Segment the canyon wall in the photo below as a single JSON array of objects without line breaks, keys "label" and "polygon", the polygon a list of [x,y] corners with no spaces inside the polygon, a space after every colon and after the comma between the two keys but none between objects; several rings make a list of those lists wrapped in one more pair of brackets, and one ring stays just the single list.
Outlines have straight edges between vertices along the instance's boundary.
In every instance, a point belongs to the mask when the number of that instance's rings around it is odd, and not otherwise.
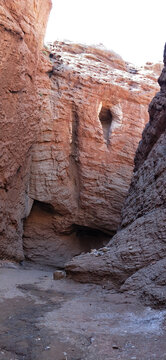
[{"label": "canyon wall", "polygon": [[[144,127],[148,119],[147,107],[150,100],[157,90],[156,81],[158,67],[155,72],[152,64],[147,64],[145,68],[137,68],[123,61],[118,55],[104,49],[85,46],[78,44],[55,42],[50,49],[50,53],[45,48],[40,64],[38,78],[38,86],[42,105],[41,112],[41,119],[37,141],[32,150],[32,160],[30,178],[29,197],[35,201],[31,212],[24,224],[24,248],[25,256],[32,260],[62,267],[67,260],[80,253],[106,244],[116,231],[121,221],[121,210],[131,179],[134,155]],[[48,59],[48,54],[52,64],[51,69]]]},{"label": "canyon wall", "polygon": [[[149,106],[149,122],[145,128],[135,156],[135,167],[128,195],[123,208],[121,228],[109,243],[107,247],[91,253],[77,257],[66,266],[68,273],[80,281],[91,281],[103,283],[110,287],[117,287],[124,291],[137,291],[139,295],[147,304],[160,305],[164,305],[166,300],[166,209],[165,205],[166,201],[166,141],[166,65],[164,67],[158,81],[161,88],[160,92],[156,94]],[[166,56],[163,64],[166,64]]]},{"label": "canyon wall", "polygon": [[39,52],[42,46],[43,38],[48,16],[51,6],[50,0],[29,0],[25,1],[11,0],[0,0],[0,103],[0,123],[1,127],[0,136],[0,240],[1,258],[11,258],[19,260],[24,258],[22,242],[23,224],[23,220],[28,214],[30,210],[32,201],[28,196],[29,181],[31,157],[31,148],[36,138],[37,129],[40,118],[40,109],[39,98],[36,81],[36,74],[39,56]]},{"label": "canyon wall", "polygon": [[0,151],[1,156],[0,167],[0,257],[20,261],[25,258],[61,267],[74,256],[107,243],[116,231],[121,221],[121,210],[129,185],[133,168],[133,160],[135,151],[147,119],[147,105],[157,90],[156,81],[158,65],[148,64],[143,68],[137,68],[125,62],[116,54],[98,47],[90,47],[77,44],[56,42],[50,49],[42,49],[43,37],[51,4],[50,0],[31,0],[19,2],[18,0],[0,0],[0,78],[1,82],[0,95],[0,118],[1,128]]}]

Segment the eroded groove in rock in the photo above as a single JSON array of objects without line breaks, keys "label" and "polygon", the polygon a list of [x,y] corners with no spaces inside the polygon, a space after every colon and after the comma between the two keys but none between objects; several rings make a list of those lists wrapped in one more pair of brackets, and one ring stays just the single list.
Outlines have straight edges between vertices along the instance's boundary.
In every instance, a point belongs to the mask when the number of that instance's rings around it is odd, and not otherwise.
[{"label": "eroded groove in rock", "polygon": [[80,183],[79,164],[79,119],[77,107],[74,103],[72,106],[72,130],[71,145],[70,164],[70,174],[74,188],[75,195],[77,204],[78,207],[79,205],[80,187]]}]

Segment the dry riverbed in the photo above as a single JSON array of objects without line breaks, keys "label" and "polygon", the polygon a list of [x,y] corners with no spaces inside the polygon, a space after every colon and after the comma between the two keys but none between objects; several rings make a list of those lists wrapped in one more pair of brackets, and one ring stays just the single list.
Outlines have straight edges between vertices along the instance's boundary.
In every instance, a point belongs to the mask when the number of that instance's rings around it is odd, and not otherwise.
[{"label": "dry riverbed", "polygon": [[53,280],[53,269],[26,264],[21,266],[3,263],[0,268],[0,360],[119,360],[166,360],[166,310],[156,310],[144,306],[137,301],[135,297],[128,294],[122,294],[105,289],[97,285],[77,283],[69,279]]}]

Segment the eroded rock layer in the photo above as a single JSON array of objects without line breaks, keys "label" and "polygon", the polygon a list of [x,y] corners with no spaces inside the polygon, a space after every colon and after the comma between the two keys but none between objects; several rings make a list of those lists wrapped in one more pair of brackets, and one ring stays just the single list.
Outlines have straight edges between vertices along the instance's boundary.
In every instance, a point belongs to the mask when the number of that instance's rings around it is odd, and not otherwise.
[{"label": "eroded rock layer", "polygon": [[108,246],[95,252],[75,258],[66,267],[69,273],[74,277],[82,281],[90,281],[107,283],[109,287],[121,286],[121,290],[137,290],[141,297],[146,299],[147,304],[151,303],[163,305],[166,298],[165,292],[166,278],[165,264],[166,250],[166,180],[166,93],[166,69],[165,66],[158,81],[162,89],[153,99],[149,107],[150,120],[146,126],[136,153],[135,162],[135,171],[132,178],[130,189],[123,208],[121,230],[113,237]]},{"label": "eroded rock layer", "polygon": [[22,243],[23,219],[28,215],[31,205],[31,200],[28,196],[29,178],[30,173],[31,153],[30,149],[35,140],[37,127],[40,119],[39,98],[36,82],[36,74],[39,55],[39,50],[41,49],[48,15],[50,10],[51,4],[50,0],[28,0],[24,1],[12,0],[0,0],[0,125],[1,129],[0,134],[0,250],[0,257],[14,258],[20,261],[24,256]]},{"label": "eroded rock layer", "polygon": [[51,48],[50,58],[52,65],[51,69],[47,59],[49,54],[46,50],[40,65],[40,73],[38,77],[38,83],[42,105],[41,118],[38,140],[33,148],[30,181],[29,195],[35,202],[30,215],[24,225],[24,247],[25,255],[32,260],[50,263],[60,267],[73,256],[87,250],[87,238],[89,249],[101,246],[101,241],[105,244],[118,228],[121,220],[121,210],[129,185],[133,169],[133,161],[136,148],[141,137],[142,131],[148,119],[147,106],[157,89],[156,83],[157,69],[155,73],[152,64],[147,64],[145,68],[135,68],[131,65],[124,62],[118,55],[100,48],[87,47],[79,44],[63,43],[56,42]]}]

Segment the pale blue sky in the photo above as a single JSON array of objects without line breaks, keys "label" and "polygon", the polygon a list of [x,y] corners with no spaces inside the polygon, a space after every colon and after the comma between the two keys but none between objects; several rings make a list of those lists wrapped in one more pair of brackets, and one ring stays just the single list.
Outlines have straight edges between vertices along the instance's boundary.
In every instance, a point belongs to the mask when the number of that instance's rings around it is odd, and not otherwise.
[{"label": "pale blue sky", "polygon": [[62,40],[64,39],[89,44],[96,44],[103,43],[109,49],[111,49],[120,54],[125,60],[130,61],[136,64],[142,64],[146,61],[154,61],[152,62],[162,61],[163,50],[166,39],[166,0],[78,0],[52,0],[53,6],[50,16],[46,36],[46,41]]}]

